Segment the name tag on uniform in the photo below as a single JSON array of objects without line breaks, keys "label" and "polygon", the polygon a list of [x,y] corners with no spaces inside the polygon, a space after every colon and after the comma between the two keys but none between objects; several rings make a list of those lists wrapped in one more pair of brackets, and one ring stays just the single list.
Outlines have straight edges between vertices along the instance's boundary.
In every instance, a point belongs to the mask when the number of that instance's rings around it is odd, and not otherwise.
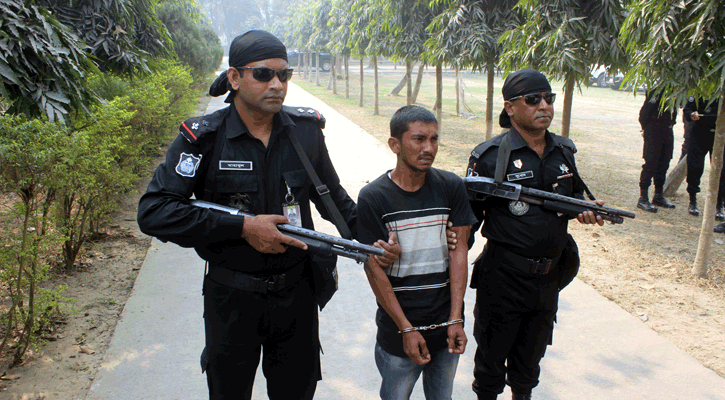
[{"label": "name tag on uniform", "polygon": [[219,170],[228,170],[247,171],[251,171],[253,170],[251,161],[232,161],[220,160]]},{"label": "name tag on uniform", "polygon": [[515,173],[509,174],[507,174],[507,180],[510,181],[515,181],[527,179],[535,177],[534,176],[533,171],[524,171],[522,172]]}]

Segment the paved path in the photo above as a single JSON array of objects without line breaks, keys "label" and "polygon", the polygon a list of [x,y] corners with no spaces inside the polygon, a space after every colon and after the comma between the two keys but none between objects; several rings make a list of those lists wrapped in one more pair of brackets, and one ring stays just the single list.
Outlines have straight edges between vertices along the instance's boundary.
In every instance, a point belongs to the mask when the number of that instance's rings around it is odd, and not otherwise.
[{"label": "paved path", "polygon": [[[725,380],[651,330],[643,323],[580,281],[576,280],[562,292],[554,342],[543,362],[541,384],[534,392],[537,400],[613,399],[703,400],[725,399]],[[203,331],[201,286],[204,264],[193,251],[154,239],[118,325],[100,370],[85,399],[92,400],[207,399],[206,380],[200,371],[199,355],[203,345]],[[321,339],[325,353],[322,359],[323,379],[318,386],[315,399],[376,399],[380,380],[373,358],[375,300],[361,266],[344,258],[339,266],[341,288],[320,317]],[[294,84],[290,84],[286,104],[316,107],[327,117],[326,141],[338,173],[353,199],[364,184],[394,166],[394,157],[388,148],[335,111]],[[470,321],[466,326],[466,332],[471,342],[459,365],[453,398],[458,399],[474,399],[471,387],[474,346]],[[253,398],[267,400],[264,377],[259,370]],[[466,318],[471,321],[475,291],[468,289],[466,296]],[[323,220],[316,228],[335,235],[333,225]],[[478,235],[478,243],[468,255],[471,262],[480,251],[483,242]],[[221,97],[211,101],[207,113],[224,106]],[[412,399],[424,399],[420,383]],[[508,388],[501,398],[510,399]]]}]

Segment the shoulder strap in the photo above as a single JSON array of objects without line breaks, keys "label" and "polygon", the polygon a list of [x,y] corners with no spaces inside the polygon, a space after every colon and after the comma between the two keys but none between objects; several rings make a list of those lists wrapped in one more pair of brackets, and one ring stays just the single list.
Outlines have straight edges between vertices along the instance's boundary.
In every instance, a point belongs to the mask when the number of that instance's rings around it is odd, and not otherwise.
[{"label": "shoulder strap", "polygon": [[510,140],[508,132],[504,134],[498,149],[497,158],[494,176],[494,183],[501,184],[505,175],[509,159],[510,158],[511,146]]},{"label": "shoulder strap", "polygon": [[323,184],[316,173],[310,161],[300,143],[292,131],[288,129],[287,132],[291,142],[313,183],[315,188],[338,231],[342,237],[347,239],[352,240],[352,235],[350,230],[335,204],[326,185]]}]

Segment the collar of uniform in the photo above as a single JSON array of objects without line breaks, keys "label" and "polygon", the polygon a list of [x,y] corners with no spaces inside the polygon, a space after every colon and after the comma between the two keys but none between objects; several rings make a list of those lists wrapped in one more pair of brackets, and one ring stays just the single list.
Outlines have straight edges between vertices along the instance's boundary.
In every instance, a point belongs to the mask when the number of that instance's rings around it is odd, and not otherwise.
[{"label": "collar of uniform", "polygon": [[[227,117],[226,126],[227,126],[226,133],[227,138],[232,139],[246,134],[251,136],[251,134],[246,126],[241,119],[234,105],[229,105],[230,111]],[[286,127],[290,125],[294,126],[295,124],[283,110],[280,110],[280,112],[276,113],[273,118],[273,125],[272,132],[280,131],[282,127]]]},{"label": "collar of uniform", "polygon": [[[528,145],[519,132],[512,126],[510,130],[511,149],[513,150],[522,148],[528,146]],[[551,150],[555,147],[555,140],[553,134],[547,129],[545,132],[545,141],[546,139],[545,153]]]}]

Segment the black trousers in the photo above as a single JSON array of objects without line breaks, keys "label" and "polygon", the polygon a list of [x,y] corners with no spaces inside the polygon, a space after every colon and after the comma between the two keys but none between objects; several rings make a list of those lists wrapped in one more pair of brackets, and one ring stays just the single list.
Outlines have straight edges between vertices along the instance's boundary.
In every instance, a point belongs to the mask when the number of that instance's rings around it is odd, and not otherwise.
[{"label": "black trousers", "polygon": [[658,126],[646,127],[644,133],[643,157],[645,162],[642,167],[639,184],[641,189],[647,190],[653,181],[655,188],[663,188],[666,178],[668,168],[673,155],[674,145],[674,135],[671,127]]},{"label": "black trousers", "polygon": [[202,356],[202,368],[205,363],[210,399],[251,399],[254,380],[261,353],[263,370],[267,383],[267,392],[270,400],[293,399],[313,399],[317,381],[321,379],[318,313],[309,278],[303,279],[293,286],[278,292],[256,293],[235,289],[215,282],[205,276],[204,287],[204,314],[206,347],[205,351],[206,361]]},{"label": "black trousers", "polygon": [[540,372],[539,362],[544,356],[547,347],[551,342],[558,303],[558,268],[546,275],[535,275],[521,272],[490,256],[491,251],[477,260],[477,283],[476,303],[474,311],[474,337],[478,345],[474,357],[474,374],[473,391],[483,398],[493,398],[502,391],[507,383],[515,392],[526,393],[538,385]]},{"label": "black trousers", "polygon": [[[713,149],[714,133],[708,130],[700,129],[692,129],[691,134],[687,157],[687,193],[692,194],[700,193],[700,184],[702,175],[704,171],[704,164],[706,155],[711,154]],[[718,197],[725,198],[725,177],[722,172],[725,172],[725,164],[722,170],[719,183],[719,190]]]}]

